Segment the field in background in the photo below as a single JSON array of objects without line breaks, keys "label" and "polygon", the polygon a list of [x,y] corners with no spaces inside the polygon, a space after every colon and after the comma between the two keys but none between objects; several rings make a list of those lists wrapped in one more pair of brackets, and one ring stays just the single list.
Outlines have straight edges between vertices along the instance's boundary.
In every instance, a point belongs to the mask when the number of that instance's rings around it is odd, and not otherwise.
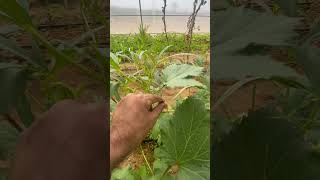
[{"label": "field in background", "polygon": [[[138,16],[111,16],[110,31],[111,34],[121,34],[138,33],[138,28],[140,24],[140,17]],[[180,33],[184,33],[188,30],[187,29],[186,25],[188,20],[188,16],[168,16],[166,17],[167,25],[167,31],[170,32]],[[148,33],[162,33],[163,31],[163,26],[162,17],[160,16],[144,16],[143,19],[143,23],[149,26],[148,31]],[[195,27],[194,33],[210,33],[210,17],[197,17]]]}]

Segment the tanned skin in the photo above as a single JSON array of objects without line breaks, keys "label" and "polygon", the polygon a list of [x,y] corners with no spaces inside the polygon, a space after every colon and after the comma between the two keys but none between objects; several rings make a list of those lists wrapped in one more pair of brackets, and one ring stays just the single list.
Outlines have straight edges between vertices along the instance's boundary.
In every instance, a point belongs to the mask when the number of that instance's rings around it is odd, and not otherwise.
[{"label": "tanned skin", "polygon": [[[113,114],[111,130],[110,135],[110,164],[111,170],[120,162],[133,150],[138,147],[146,136],[155,123],[160,114],[166,106],[166,105],[161,97],[156,96],[149,94],[130,94],[119,102]],[[150,109],[153,103],[159,103],[154,109]]]},{"label": "tanned skin", "polygon": [[[73,101],[66,101],[60,102],[55,105],[22,134],[17,145],[15,156],[11,165],[9,176],[9,180],[102,180],[109,179],[111,170],[136,148],[143,140],[156,121],[162,111],[166,106],[160,97],[149,94],[130,94],[122,99],[118,104],[113,114],[111,130],[109,131],[109,117],[107,104],[83,104]],[[158,106],[151,110],[150,106],[158,101]],[[110,132],[110,149],[108,149],[108,144],[109,132]]]}]

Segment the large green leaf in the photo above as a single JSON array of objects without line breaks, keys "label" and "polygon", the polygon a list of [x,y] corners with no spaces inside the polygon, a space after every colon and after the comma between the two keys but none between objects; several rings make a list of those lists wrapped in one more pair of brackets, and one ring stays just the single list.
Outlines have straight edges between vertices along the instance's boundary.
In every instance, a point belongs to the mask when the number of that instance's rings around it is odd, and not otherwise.
[{"label": "large green leaf", "polygon": [[200,67],[187,64],[173,64],[168,66],[162,71],[163,75],[164,84],[169,87],[181,87],[200,86],[200,87],[204,86],[203,84],[191,78],[191,77],[198,76],[202,73],[203,67]]},{"label": "large green leaf", "polygon": [[0,80],[1,84],[0,93],[0,114],[7,112],[9,108],[15,106],[18,101],[19,97],[23,96],[26,88],[28,78],[28,74],[25,70],[20,67],[8,64],[9,63],[0,63]]},{"label": "large green leaf", "polygon": [[111,177],[111,180],[124,180],[122,179],[131,180],[135,180],[134,171],[133,173],[132,167],[131,169],[128,165],[126,168],[118,169],[113,170]]},{"label": "large green leaf", "polygon": [[214,79],[223,80],[227,79],[228,80],[232,79],[233,80],[239,80],[245,78],[249,76],[258,76],[266,78],[269,78],[273,76],[278,76],[294,78],[301,78],[299,74],[294,70],[288,66],[284,65],[283,63],[272,60],[270,57],[266,56],[216,56],[212,63],[214,69],[212,78]]},{"label": "large green leaf", "polygon": [[[304,142],[303,134],[292,124],[286,119],[276,118],[273,112],[262,111],[249,112],[248,116],[242,119],[241,123],[235,126],[233,130],[226,136],[221,139],[220,143],[213,144],[213,153],[214,165],[213,172],[214,179],[225,180],[246,180],[251,179],[260,180],[264,179],[277,180],[282,180],[286,179],[295,180],[318,179],[319,175],[319,166],[312,166],[309,160],[311,157],[308,144]],[[318,173],[313,172],[314,170],[318,170]]]},{"label": "large green leaf", "polygon": [[272,62],[272,59],[266,56],[259,55],[251,56],[246,56],[239,53],[250,45],[255,44],[274,46],[287,46],[291,45],[290,40],[297,35],[293,30],[299,19],[294,18],[290,18],[283,16],[277,16],[267,13],[261,13],[241,7],[242,8],[230,8],[223,12],[219,12],[213,17],[215,31],[212,43],[213,51],[213,57],[214,79],[241,79],[247,76],[258,76],[269,77],[270,75],[285,76],[298,76],[295,72],[288,67],[284,66],[280,63]]},{"label": "large green leaf", "polygon": [[168,124],[170,117],[171,119],[171,114],[167,113],[162,113],[158,119],[156,123],[150,132],[149,137],[150,138],[156,140],[160,145],[161,141],[161,129],[163,129],[168,128],[169,124]]},{"label": "large green leaf", "polygon": [[29,12],[29,4],[28,0],[17,0],[18,3],[28,12]]},{"label": "large green leaf", "polygon": [[299,23],[298,19],[281,16],[277,16],[267,13],[261,13],[248,9],[242,7],[240,8],[229,8],[228,10],[221,12],[217,12],[215,16],[213,17],[214,35],[212,43],[216,53],[223,54],[234,53],[246,47],[251,43],[262,44],[267,45],[280,46],[291,45],[288,41],[297,35],[294,31],[294,27]]},{"label": "large green leaf", "polygon": [[172,119],[169,120],[169,126],[162,130],[161,136],[163,145],[156,149],[155,156],[171,166],[178,166],[178,171],[176,175],[178,179],[210,179],[210,144],[209,111],[206,110],[204,103],[200,100],[193,97],[190,97],[177,107]]},{"label": "large green leaf", "polygon": [[28,5],[21,0],[19,3],[15,0],[9,0],[11,1],[5,0],[0,0],[0,18],[4,18],[5,20],[9,20],[17,24],[17,25],[27,27],[27,26],[32,27],[33,25],[31,18],[28,13],[26,7],[22,7],[26,5]]},{"label": "large green leaf", "polygon": [[145,178],[142,179],[145,180],[174,180],[175,178],[169,174],[167,172],[165,175],[166,169],[167,171],[168,164],[167,164],[164,162],[158,159],[154,161],[153,166],[154,176],[149,176]]}]

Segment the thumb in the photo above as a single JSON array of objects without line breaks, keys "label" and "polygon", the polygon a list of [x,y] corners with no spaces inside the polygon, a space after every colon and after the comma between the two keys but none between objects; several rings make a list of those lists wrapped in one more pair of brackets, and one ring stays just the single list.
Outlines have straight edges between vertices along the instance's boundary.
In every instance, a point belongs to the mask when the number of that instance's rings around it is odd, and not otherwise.
[{"label": "thumb", "polygon": [[163,102],[162,102],[156,106],[151,113],[151,117],[154,121],[155,120],[160,116],[160,114],[163,110],[163,109],[167,107],[167,106],[168,105]]}]

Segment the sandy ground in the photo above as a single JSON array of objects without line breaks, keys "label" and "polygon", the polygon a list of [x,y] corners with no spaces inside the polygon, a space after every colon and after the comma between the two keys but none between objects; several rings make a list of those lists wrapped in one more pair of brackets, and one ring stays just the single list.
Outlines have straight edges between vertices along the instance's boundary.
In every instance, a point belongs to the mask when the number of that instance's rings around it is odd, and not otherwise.
[{"label": "sandy ground", "polygon": [[[138,28],[140,24],[140,17],[138,16],[112,16],[111,19],[110,26],[110,30],[111,34],[123,34],[136,33],[138,32]],[[167,32],[184,33],[186,32],[188,17],[180,16],[171,16],[166,18],[167,28]],[[157,16],[149,17],[151,16],[147,16],[143,17],[143,23],[149,26],[148,31],[150,33],[162,33],[164,25],[163,27],[162,17],[161,16]],[[196,28],[194,32],[195,33],[209,33],[210,31],[210,17],[197,17],[195,27]]]}]

